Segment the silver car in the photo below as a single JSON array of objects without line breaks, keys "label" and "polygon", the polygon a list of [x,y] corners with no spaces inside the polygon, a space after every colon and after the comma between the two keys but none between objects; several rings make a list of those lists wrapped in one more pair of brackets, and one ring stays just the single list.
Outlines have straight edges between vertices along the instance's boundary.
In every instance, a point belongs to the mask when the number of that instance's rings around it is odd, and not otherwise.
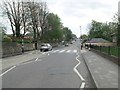
[{"label": "silver car", "polygon": [[48,51],[52,50],[52,46],[48,43],[43,43],[42,45],[41,43],[40,50],[41,51]]}]

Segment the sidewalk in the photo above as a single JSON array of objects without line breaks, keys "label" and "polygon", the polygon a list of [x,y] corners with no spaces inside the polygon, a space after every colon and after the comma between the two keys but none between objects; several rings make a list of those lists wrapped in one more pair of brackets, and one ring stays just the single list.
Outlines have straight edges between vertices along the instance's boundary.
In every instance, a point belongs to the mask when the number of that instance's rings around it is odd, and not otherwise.
[{"label": "sidewalk", "polygon": [[33,50],[35,51],[30,51],[26,52],[21,55],[18,55],[4,58],[0,59],[3,61],[0,61],[1,65],[0,63],[0,70],[10,67],[14,65],[16,65],[20,63],[28,61],[34,59],[39,58],[41,56],[41,52],[38,50]]},{"label": "sidewalk", "polygon": [[84,49],[80,51],[82,52],[81,53],[83,57],[84,58],[86,63],[93,78],[98,89],[99,88],[118,88],[118,65],[112,62],[111,61],[104,58],[90,51]]}]

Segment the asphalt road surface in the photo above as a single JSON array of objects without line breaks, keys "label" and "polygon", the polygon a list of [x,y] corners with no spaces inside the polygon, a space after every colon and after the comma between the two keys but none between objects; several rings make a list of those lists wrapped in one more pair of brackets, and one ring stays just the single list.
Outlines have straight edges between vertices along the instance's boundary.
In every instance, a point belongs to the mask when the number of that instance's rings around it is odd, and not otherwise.
[{"label": "asphalt road surface", "polygon": [[72,44],[71,44],[67,47],[56,48],[51,51],[47,52],[43,52],[41,58],[36,58],[36,59],[13,66],[3,71],[3,72],[0,76],[1,78],[2,76],[2,87],[5,88],[95,88],[95,85],[91,76],[81,55],[80,50],[80,44],[79,40]]}]

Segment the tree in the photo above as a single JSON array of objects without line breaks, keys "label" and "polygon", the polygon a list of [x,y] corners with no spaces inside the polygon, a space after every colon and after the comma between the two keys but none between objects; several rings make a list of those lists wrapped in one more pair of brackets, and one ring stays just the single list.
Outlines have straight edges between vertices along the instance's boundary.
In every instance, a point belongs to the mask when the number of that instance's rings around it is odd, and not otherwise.
[{"label": "tree", "polygon": [[13,34],[13,36],[20,37],[20,26],[21,22],[20,18],[21,20],[20,15],[20,2],[18,2],[12,1],[14,2],[9,3],[11,2],[4,2],[5,11],[7,15],[10,22]]},{"label": "tree", "polygon": [[119,20],[117,30],[117,45],[120,46],[120,17]]},{"label": "tree", "polygon": [[80,36],[80,38],[82,41],[82,43],[86,42],[88,40],[88,36],[85,34],[84,34]]},{"label": "tree", "polygon": [[[6,27],[3,26],[5,25],[0,24],[0,39],[3,39],[3,38],[6,34]],[[1,41],[3,40],[0,40]]]},{"label": "tree", "polygon": [[112,41],[112,35],[115,34],[116,36],[116,32],[117,28],[116,29],[117,25],[116,27],[117,24],[115,22],[111,22],[107,23],[106,21],[106,23],[98,22],[93,20],[91,24],[90,31],[89,32],[89,36],[88,34],[89,38],[103,38],[109,41]]},{"label": "tree", "polygon": [[64,27],[63,29],[63,33],[65,37],[65,41],[67,41],[67,42],[71,40],[72,40],[73,36],[72,32],[68,27]]},{"label": "tree", "polygon": [[28,3],[29,11],[30,9],[31,22],[33,30],[34,40],[36,50],[37,48],[37,44],[39,40],[42,35],[43,33],[44,35],[44,30],[46,30],[47,24],[47,19],[46,18],[48,14],[47,6],[45,2],[26,2]]},{"label": "tree", "polygon": [[116,24],[116,33],[117,41],[117,45],[120,46],[120,18],[118,14],[118,13],[114,15],[113,20]]},{"label": "tree", "polygon": [[98,21],[93,20],[91,24],[90,30],[89,33],[89,38],[99,38],[103,36],[102,34],[103,32],[101,26],[102,28],[102,23],[100,22],[96,22]]},{"label": "tree", "polygon": [[[40,38],[44,41],[55,42],[60,42],[61,41],[63,37],[62,30],[62,24],[60,18],[58,17],[59,16],[52,13],[49,13],[47,17],[47,19],[48,23],[47,21],[48,29],[43,31],[45,32],[42,34],[42,38]],[[46,39],[46,40],[45,41],[45,39]]]}]

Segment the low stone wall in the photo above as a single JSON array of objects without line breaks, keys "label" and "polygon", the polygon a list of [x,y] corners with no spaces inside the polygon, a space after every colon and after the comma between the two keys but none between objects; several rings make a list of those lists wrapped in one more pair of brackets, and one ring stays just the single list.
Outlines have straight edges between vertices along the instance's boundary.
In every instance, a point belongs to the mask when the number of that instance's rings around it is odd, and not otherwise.
[{"label": "low stone wall", "polygon": [[30,51],[35,49],[34,44],[30,43],[26,43],[25,45],[24,43],[24,51]]},{"label": "low stone wall", "polygon": [[22,54],[22,46],[20,44],[13,42],[3,42],[2,45],[2,57],[6,57],[15,55]]},{"label": "low stone wall", "polygon": [[[22,54],[22,45],[15,42],[3,42],[2,44],[2,48],[0,48],[1,53],[0,51],[1,54],[2,52],[2,56],[0,57],[7,57],[17,55]],[[24,51],[27,51],[34,50],[34,45],[31,43],[25,43],[24,46]]]}]

